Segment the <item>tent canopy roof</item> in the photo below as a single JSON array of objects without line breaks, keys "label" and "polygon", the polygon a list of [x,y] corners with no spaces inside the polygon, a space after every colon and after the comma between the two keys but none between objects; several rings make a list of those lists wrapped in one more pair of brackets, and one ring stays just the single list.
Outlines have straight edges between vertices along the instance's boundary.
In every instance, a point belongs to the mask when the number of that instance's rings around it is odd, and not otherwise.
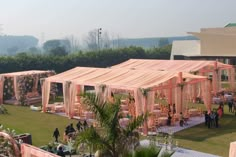
[{"label": "tent canopy roof", "polygon": [[11,77],[15,76],[30,75],[37,74],[41,74],[46,73],[51,71],[34,70],[30,70],[28,71],[24,71],[16,72],[6,73],[0,74],[0,76],[6,76]]},{"label": "tent canopy roof", "polygon": [[[170,71],[193,72],[198,71],[203,68],[214,68],[214,63],[217,61],[208,61],[190,60],[161,60],[143,59],[130,59],[127,61],[111,67],[114,68],[123,68],[142,69],[149,69],[161,71]],[[221,69],[232,68],[232,65],[224,64],[220,62],[217,62],[217,66]]]},{"label": "tent canopy roof", "polygon": [[[107,85],[112,88],[128,89],[141,88],[150,88],[155,87],[171,79],[176,77],[177,78],[179,73],[175,71],[161,71],[145,70],[123,69],[118,68],[114,69],[108,68],[97,68],[81,67],[77,67],[62,73],[46,78],[46,80],[50,82],[54,82],[63,83],[67,81],[70,81],[76,84],[92,86],[101,85]],[[183,78],[190,79],[206,79],[206,77],[202,76],[198,76],[187,73],[183,73]]]}]

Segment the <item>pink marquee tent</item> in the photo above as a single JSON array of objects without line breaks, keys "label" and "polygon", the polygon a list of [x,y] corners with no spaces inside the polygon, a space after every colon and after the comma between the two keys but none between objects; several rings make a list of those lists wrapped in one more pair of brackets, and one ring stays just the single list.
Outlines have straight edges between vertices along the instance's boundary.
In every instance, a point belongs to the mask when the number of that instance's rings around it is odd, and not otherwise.
[{"label": "pink marquee tent", "polygon": [[227,70],[227,73],[229,77],[230,86],[233,91],[235,88],[235,83],[234,85],[235,79],[235,70],[233,66],[228,64],[224,64],[220,62],[215,61],[197,60],[162,60],[142,59],[128,59],[130,60],[121,63],[111,67],[114,68],[122,68],[141,69],[139,70],[146,69],[150,69],[160,71],[173,71],[186,72],[191,73],[196,75],[207,76],[212,73],[212,80],[213,92],[216,93],[220,88],[220,83],[222,70]]},{"label": "pink marquee tent", "polygon": [[169,91],[168,96],[169,100],[175,101],[178,113],[183,110],[181,99],[185,94],[188,90],[188,86],[190,86],[197,83],[201,83],[202,89],[205,93],[204,95],[205,103],[210,111],[211,105],[209,100],[210,98],[209,82],[207,78],[203,76],[192,75],[192,74],[173,71],[164,71],[142,70],[124,69],[116,68],[118,69],[102,68],[77,67],[67,71],[44,79],[42,88],[42,92],[43,111],[45,112],[48,105],[49,100],[50,86],[51,83],[62,83],[63,85],[64,105],[66,114],[71,118],[76,114],[74,110],[78,95],[81,92],[83,92],[84,86],[94,86],[95,88],[96,94],[98,94],[105,99],[109,96],[111,92],[119,90],[133,93],[135,100],[135,107],[137,115],[141,114],[147,111],[149,112],[153,109],[154,101],[154,91],[159,90],[165,90]]},{"label": "pink marquee tent", "polygon": [[[50,71],[34,70],[30,70],[28,71],[24,71],[16,72],[6,73],[0,74],[0,104],[4,103],[3,102],[3,100],[4,88],[13,88],[12,95],[17,102],[18,102],[20,98],[19,83],[19,82],[22,78],[27,77],[29,76],[33,78],[33,82],[34,82],[32,89],[36,91],[38,87],[38,82],[42,75],[42,77],[50,76],[54,74],[54,72]],[[4,87],[4,80],[8,79],[10,80],[7,85],[5,85],[7,87]]]}]

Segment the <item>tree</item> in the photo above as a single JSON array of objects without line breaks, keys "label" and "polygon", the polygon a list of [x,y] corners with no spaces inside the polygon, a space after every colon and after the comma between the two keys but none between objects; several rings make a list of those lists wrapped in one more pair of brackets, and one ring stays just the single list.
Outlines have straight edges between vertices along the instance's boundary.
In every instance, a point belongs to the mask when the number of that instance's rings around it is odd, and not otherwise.
[{"label": "tree", "polygon": [[107,49],[111,48],[111,42],[109,34],[106,30],[102,35],[101,38],[102,43],[101,46],[102,44],[101,48]]},{"label": "tree", "polygon": [[72,34],[71,36],[66,37],[66,40],[70,42],[71,50],[71,52],[74,52],[79,51],[79,40],[75,38],[77,37],[74,37]]},{"label": "tree", "polygon": [[120,110],[120,100],[116,98],[114,103],[104,102],[98,97],[93,94],[89,93],[82,94],[83,103],[88,106],[90,110],[94,112],[97,120],[101,126],[101,130],[91,127],[87,129],[80,133],[77,139],[77,143],[85,143],[89,145],[94,145],[92,146],[97,147],[111,157],[118,157],[126,153],[133,147],[137,146],[137,143],[139,143],[139,134],[135,131],[137,127],[141,125],[147,117],[147,115],[141,115],[137,117],[132,119],[126,128],[122,128],[119,123],[120,118],[121,118],[119,114]]},{"label": "tree", "polygon": [[101,49],[107,49],[111,47],[111,43],[112,43],[110,39],[109,33],[106,31],[101,32],[101,29],[95,29],[89,32],[87,38],[86,36],[85,41],[89,50],[93,51]]},{"label": "tree", "polygon": [[87,37],[86,36],[85,41],[87,45],[88,49],[93,51],[98,50],[98,46],[97,41],[98,34],[97,30],[91,30],[90,32],[89,30]]},{"label": "tree", "polygon": [[8,55],[15,55],[19,49],[17,46],[12,46],[14,47],[7,48]]},{"label": "tree", "polygon": [[65,49],[65,47],[60,46],[55,48],[50,50],[50,54],[53,55],[63,56],[67,55],[67,53]]},{"label": "tree", "polygon": [[65,55],[69,53],[70,51],[70,42],[67,40],[48,40],[50,41],[46,41],[43,46],[44,50],[50,54],[53,55]]},{"label": "tree", "polygon": [[160,38],[159,41],[158,46],[161,47],[168,45],[169,45],[169,41],[168,38]]}]

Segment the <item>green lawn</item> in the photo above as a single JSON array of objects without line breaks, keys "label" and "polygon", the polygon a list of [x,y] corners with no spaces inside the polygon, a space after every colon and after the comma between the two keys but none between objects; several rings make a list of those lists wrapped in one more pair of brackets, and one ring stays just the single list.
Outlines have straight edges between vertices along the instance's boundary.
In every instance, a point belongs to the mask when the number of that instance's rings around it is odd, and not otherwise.
[{"label": "green lawn", "polygon": [[53,140],[52,134],[56,127],[57,128],[58,128],[60,132],[61,136],[60,135],[60,140],[62,140],[64,131],[66,126],[71,123],[73,123],[75,128],[75,125],[77,121],[75,120],[68,119],[68,118],[52,114],[47,113],[43,113],[36,111],[31,111],[29,107],[16,106],[10,105],[4,105],[7,109],[9,113],[8,115],[6,114],[0,114],[0,124],[3,124],[5,128],[6,127],[13,129],[14,129],[19,133],[29,133],[32,135],[32,139],[33,145],[40,146],[47,144]]},{"label": "green lawn", "polygon": [[[225,109],[225,113],[219,122],[220,127],[218,128],[213,128],[209,129],[203,124],[198,125],[194,127],[181,131],[175,134],[175,138],[179,140],[180,146],[191,149],[195,150],[209,153],[222,156],[224,157],[228,157],[229,149],[230,142],[235,141],[236,141],[236,118],[233,114],[228,112],[228,107],[226,104],[224,108]],[[215,104],[213,107],[217,107]]]},{"label": "green lawn", "polygon": [[[52,135],[55,128],[58,127],[61,134],[62,135],[66,126],[71,123],[76,124],[77,120],[71,120],[67,118],[51,114],[44,113],[32,111],[27,107],[15,106],[9,105],[5,105],[10,115],[0,115],[0,123],[7,127],[15,129],[19,133],[30,133],[32,136],[33,144],[37,146],[42,146],[53,140]],[[199,151],[218,155],[228,157],[229,147],[230,142],[236,141],[236,116],[228,113],[228,108],[225,104],[225,110],[226,112],[222,119],[220,119],[220,128],[213,128],[209,129],[202,124],[183,131],[179,132],[175,134],[175,139],[179,140],[179,145],[183,147]],[[190,106],[198,107],[193,104]],[[202,104],[199,106],[204,108]],[[62,140],[62,136],[59,138]],[[214,106],[215,108],[218,106]]]}]

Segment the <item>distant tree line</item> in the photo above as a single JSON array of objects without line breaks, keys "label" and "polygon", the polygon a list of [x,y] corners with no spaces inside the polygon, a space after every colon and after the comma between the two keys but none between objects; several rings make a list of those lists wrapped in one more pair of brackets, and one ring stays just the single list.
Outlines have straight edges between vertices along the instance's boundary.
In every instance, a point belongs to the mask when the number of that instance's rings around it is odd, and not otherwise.
[{"label": "distant tree line", "polygon": [[38,39],[32,36],[17,36],[7,35],[1,36],[0,34],[0,54],[3,55],[14,55],[20,52],[31,49],[32,50],[34,50],[38,43]]},{"label": "distant tree line", "polygon": [[146,50],[140,47],[132,47],[116,49],[106,49],[99,51],[84,52],[80,51],[79,52],[62,55],[61,54],[57,55],[56,51],[52,54],[33,54],[29,52],[20,53],[14,56],[0,56],[0,73],[14,72],[18,71],[31,70],[54,70],[58,73],[68,70],[77,66],[94,67],[107,67],[115,65],[132,58],[141,59],[170,59],[171,45],[170,45],[159,48],[155,48]]}]

